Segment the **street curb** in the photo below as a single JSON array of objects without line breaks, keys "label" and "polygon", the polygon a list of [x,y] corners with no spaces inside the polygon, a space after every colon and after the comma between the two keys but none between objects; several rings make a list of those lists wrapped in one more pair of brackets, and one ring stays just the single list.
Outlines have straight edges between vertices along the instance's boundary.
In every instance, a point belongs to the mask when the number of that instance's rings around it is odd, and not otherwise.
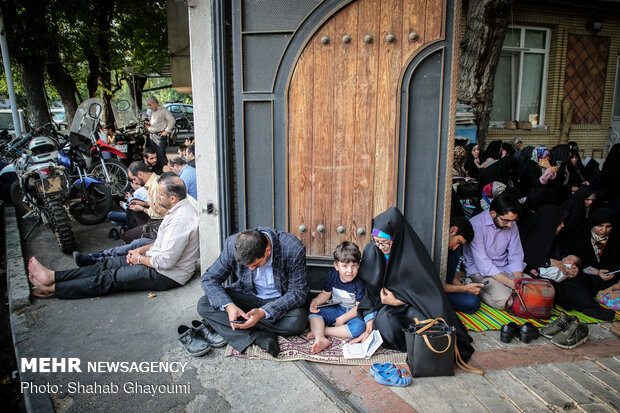
[{"label": "street curb", "polygon": [[21,247],[21,241],[14,207],[9,206],[4,208],[5,222],[7,281],[7,288],[9,300],[9,308],[11,314],[25,307],[30,304],[30,294]]},{"label": "street curb", "polygon": [[[21,245],[21,240],[14,206],[4,206],[3,210],[4,214],[5,228],[7,272],[7,290],[8,294],[11,329],[15,354],[18,365],[18,372],[22,352],[22,342],[26,341],[29,331],[26,325],[25,314],[19,311],[30,304],[30,291],[25,269]],[[53,413],[54,409],[50,396],[46,393],[32,394],[28,389],[22,393],[27,411],[32,412]],[[31,373],[20,373],[20,382],[34,381],[36,377]]]}]

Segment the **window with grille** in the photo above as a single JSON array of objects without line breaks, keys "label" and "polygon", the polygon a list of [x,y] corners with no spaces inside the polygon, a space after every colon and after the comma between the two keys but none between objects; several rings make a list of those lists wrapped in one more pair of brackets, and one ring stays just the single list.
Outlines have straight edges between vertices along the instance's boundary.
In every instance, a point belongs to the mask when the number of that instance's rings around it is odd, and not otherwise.
[{"label": "window with grille", "polygon": [[544,105],[545,101],[551,30],[546,28],[523,26],[509,26],[505,37],[499,62],[496,70],[493,103],[491,114],[491,120],[497,127],[507,120],[528,121],[534,126],[544,125]]},{"label": "window with grille", "polygon": [[569,35],[567,44],[566,65],[564,83],[564,97],[572,103],[573,109],[572,124],[600,124],[601,120],[604,96],[604,91],[606,79],[606,71],[610,45],[610,37],[575,35]]}]

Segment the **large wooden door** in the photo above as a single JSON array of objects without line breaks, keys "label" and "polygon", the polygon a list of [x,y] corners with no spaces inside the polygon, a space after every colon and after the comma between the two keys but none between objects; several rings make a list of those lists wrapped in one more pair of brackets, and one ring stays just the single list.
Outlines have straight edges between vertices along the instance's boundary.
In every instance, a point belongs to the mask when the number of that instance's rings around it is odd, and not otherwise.
[{"label": "large wooden door", "polygon": [[444,7],[444,0],[359,0],[349,4],[330,17],[314,34],[304,47],[294,67],[288,92],[288,230],[303,241],[310,256],[321,257],[330,256],[335,246],[345,240],[351,240],[362,247],[369,239],[371,218],[396,202],[398,102],[399,79],[405,66],[417,49],[441,36]]}]

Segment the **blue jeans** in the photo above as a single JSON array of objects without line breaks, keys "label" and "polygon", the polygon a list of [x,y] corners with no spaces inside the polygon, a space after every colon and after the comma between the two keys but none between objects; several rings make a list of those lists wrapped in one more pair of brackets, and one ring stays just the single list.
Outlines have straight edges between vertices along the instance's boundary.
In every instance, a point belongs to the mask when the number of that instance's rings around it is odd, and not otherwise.
[{"label": "blue jeans", "polygon": [[127,219],[126,212],[113,211],[109,211],[111,212],[108,212],[107,219],[116,225],[122,226],[126,226],[127,224]]},{"label": "blue jeans", "polygon": [[477,295],[469,293],[447,293],[446,296],[450,302],[454,310],[470,314],[478,310],[480,306],[480,299]]},{"label": "blue jeans", "polygon": [[130,243],[115,247],[105,250],[90,254],[83,254],[89,257],[95,262],[104,262],[107,258],[127,255],[130,250],[136,249],[154,242],[154,240],[146,238],[139,238]]},{"label": "blue jeans", "polygon": [[[345,307],[340,305],[334,305],[320,308],[318,313],[310,313],[309,318],[317,317],[322,318],[326,326],[334,324],[337,318],[350,310]],[[355,338],[362,334],[366,329],[366,325],[359,317],[355,317],[345,324],[347,331],[351,338]]]}]

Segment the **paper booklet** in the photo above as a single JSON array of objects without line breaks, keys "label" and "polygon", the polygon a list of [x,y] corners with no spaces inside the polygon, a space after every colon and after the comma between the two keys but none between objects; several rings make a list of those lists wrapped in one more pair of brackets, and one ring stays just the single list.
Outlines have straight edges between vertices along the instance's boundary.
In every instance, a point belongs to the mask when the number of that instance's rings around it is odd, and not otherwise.
[{"label": "paper booklet", "polygon": [[366,339],[366,340],[360,343],[348,344],[350,343],[344,344],[343,349],[343,356],[345,359],[370,358],[383,342],[383,340],[378,330],[373,330],[373,331]]},{"label": "paper booklet", "polygon": [[322,304],[317,305],[317,308],[332,306],[336,305],[340,305],[342,302],[341,300],[336,297],[334,297],[333,294],[329,301],[326,302]]}]

